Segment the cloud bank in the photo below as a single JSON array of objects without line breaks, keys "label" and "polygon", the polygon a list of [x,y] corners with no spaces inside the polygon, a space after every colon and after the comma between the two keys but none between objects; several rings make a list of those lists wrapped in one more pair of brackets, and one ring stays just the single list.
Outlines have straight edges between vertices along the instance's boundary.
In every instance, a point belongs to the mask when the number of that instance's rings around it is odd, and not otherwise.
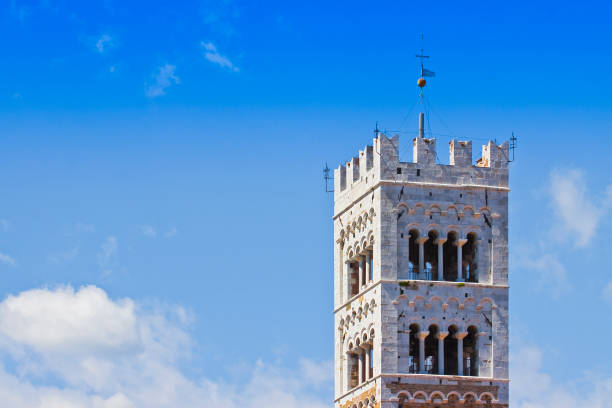
[{"label": "cloud bank", "polygon": [[111,299],[100,287],[86,286],[76,290],[69,285],[53,289],[32,289],[7,298],[0,303],[0,400],[6,408],[131,408],[140,407],[152,408],[192,406],[212,408],[252,408],[264,406],[270,408],[327,408],[331,402],[318,397],[316,390],[331,380],[331,362],[318,363],[303,358],[296,371],[259,361],[248,369],[248,379],[240,384],[230,384],[205,378],[191,378],[181,370],[181,362],[189,358],[194,344],[185,327],[185,311],[179,307],[171,307],[161,310],[146,310],[130,299]]}]

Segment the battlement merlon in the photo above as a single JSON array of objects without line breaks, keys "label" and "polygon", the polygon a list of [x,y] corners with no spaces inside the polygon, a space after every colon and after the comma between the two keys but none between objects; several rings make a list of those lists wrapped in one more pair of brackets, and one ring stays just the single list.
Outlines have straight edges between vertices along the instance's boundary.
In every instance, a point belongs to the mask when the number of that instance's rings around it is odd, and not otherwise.
[{"label": "battlement merlon", "polygon": [[475,165],[472,164],[472,142],[453,140],[449,143],[450,165],[437,164],[436,138],[413,138],[413,162],[399,162],[399,139],[397,135],[389,138],[379,133],[371,145],[366,146],[358,155],[344,165],[339,166],[334,172],[334,189],[335,202],[344,201],[348,194],[355,198],[366,193],[381,182],[402,184],[429,185],[438,184],[445,188],[464,187],[508,189],[508,156],[509,150],[508,141],[499,146],[492,141],[482,147],[482,157],[477,160]]}]

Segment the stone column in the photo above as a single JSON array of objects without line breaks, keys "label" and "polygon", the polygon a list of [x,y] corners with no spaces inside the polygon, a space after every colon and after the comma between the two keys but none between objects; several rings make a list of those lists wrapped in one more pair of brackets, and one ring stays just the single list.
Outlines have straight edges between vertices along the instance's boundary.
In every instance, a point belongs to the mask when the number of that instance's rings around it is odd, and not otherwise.
[{"label": "stone column", "polygon": [[358,382],[357,380],[358,385],[362,383],[363,381],[363,376],[364,372],[363,368],[364,356],[363,350],[360,348],[357,349],[358,355]]},{"label": "stone column", "polygon": [[462,282],[464,281],[462,269],[462,247],[466,242],[467,244],[467,239],[457,239],[456,243],[457,249],[457,257],[458,265],[457,278],[457,282]]},{"label": "stone column", "polygon": [[364,380],[367,381],[370,379],[370,346],[366,344],[364,348],[365,360],[365,367],[364,372],[365,370]]},{"label": "stone column", "polygon": [[448,336],[449,332],[439,332],[437,336],[438,340],[438,372],[440,375],[444,375],[444,339]]},{"label": "stone column", "polygon": [[447,238],[438,238],[435,242],[438,246],[438,280],[440,281],[444,280],[443,277],[443,273],[444,267],[443,265],[444,261],[443,246],[444,244],[447,240]]},{"label": "stone column", "polygon": [[371,265],[372,255],[371,251],[367,251],[366,254],[366,258],[365,271],[366,275],[365,279],[366,283],[371,281],[370,276],[372,271],[371,270]]},{"label": "stone column", "polygon": [[463,375],[463,365],[464,361],[463,356],[463,339],[469,334],[466,332],[459,332],[455,334],[455,338],[457,339],[457,347],[458,371],[458,375],[461,376]]},{"label": "stone column", "polygon": [[358,269],[359,267],[358,276],[358,292],[360,292],[362,287],[365,283],[363,280],[365,270],[365,266],[363,260],[363,256],[358,256]]},{"label": "stone column", "polygon": [[430,238],[428,237],[418,237],[417,241],[419,248],[419,275],[421,276],[423,275],[424,267],[424,243]]},{"label": "stone column", "polygon": [[423,374],[425,373],[425,338],[429,335],[429,331],[422,331],[418,333],[419,341],[419,372]]}]

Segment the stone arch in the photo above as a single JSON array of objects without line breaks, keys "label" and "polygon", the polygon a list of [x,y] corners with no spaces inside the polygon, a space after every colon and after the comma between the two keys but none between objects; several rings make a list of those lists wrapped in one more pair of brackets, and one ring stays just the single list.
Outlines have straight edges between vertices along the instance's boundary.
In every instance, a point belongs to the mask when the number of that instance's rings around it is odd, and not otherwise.
[{"label": "stone arch", "polygon": [[463,206],[462,211],[463,216],[468,216],[466,215],[470,214],[473,216],[474,216],[475,210],[473,206],[468,204]]},{"label": "stone arch", "polygon": [[458,235],[457,236],[459,239],[461,231],[461,227],[459,225],[451,224],[444,228],[444,232],[448,235],[449,233],[453,232]]},{"label": "stone arch", "polygon": [[476,225],[471,224],[462,228],[462,236],[466,238],[468,234],[472,233],[476,234],[477,238],[480,239],[481,237],[481,228]]},{"label": "stone arch", "polygon": [[[442,208],[437,204],[431,204],[429,207],[427,212],[425,213],[428,215],[432,213],[440,213],[442,212]],[[429,214],[426,213],[428,212]]]},{"label": "stone arch", "polygon": [[403,228],[404,232],[405,230],[404,237],[408,238],[406,237],[406,233],[410,232],[412,230],[416,230],[419,234],[419,236],[425,236],[424,230],[421,224],[419,223],[409,223]]},{"label": "stone arch", "polygon": [[347,249],[346,250],[346,254],[349,260],[350,259],[354,257],[354,250],[352,245],[348,245]]},{"label": "stone arch", "polygon": [[418,310],[422,311],[426,310],[426,302],[427,304],[425,297],[420,295],[416,295],[413,299],[411,303],[413,304],[413,311],[417,311]]},{"label": "stone arch", "polygon": [[475,308],[475,299],[472,297],[467,297],[463,302],[463,309],[466,310],[470,310],[474,308]]},{"label": "stone arch", "polygon": [[374,233],[371,229],[367,234],[367,242],[369,243],[373,243],[374,241]]},{"label": "stone arch", "polygon": [[446,323],[447,329],[451,329],[449,328],[453,326],[459,331],[461,331],[463,328],[463,323],[457,317],[453,317],[449,319],[447,319]]},{"label": "stone arch", "polygon": [[411,399],[411,395],[409,392],[405,391],[400,391],[402,392],[399,392],[396,398],[398,399],[399,405],[397,406],[401,407],[405,401],[410,401]]},{"label": "stone arch", "polygon": [[447,206],[446,211],[447,215],[451,215],[451,214],[453,210],[455,214],[453,215],[458,216],[459,216],[460,213],[456,205],[455,205],[452,204]]},{"label": "stone arch", "polygon": [[479,399],[482,401],[488,402],[492,402],[496,399],[494,397],[491,393],[487,392],[482,392],[480,395]]},{"label": "stone arch", "polygon": [[428,326],[434,325],[438,327],[440,329],[444,326],[443,322],[439,317],[435,316],[431,316],[426,319],[423,324],[425,328],[426,327],[430,327]]},{"label": "stone arch", "polygon": [[452,400],[456,399],[457,401],[461,400],[461,396],[458,392],[454,391],[450,391],[447,395],[447,400],[451,401]]},{"label": "stone arch", "polygon": [[413,396],[413,401],[417,403],[422,402],[426,402],[428,399],[427,395],[425,392],[421,391],[416,391]]},{"label": "stone arch", "polygon": [[411,210],[411,214],[413,215],[417,212],[417,208],[418,209],[422,210],[423,214],[425,213],[426,209],[426,205],[422,202],[419,202],[415,203]]},{"label": "stone arch", "polygon": [[430,223],[432,224],[428,224],[425,229],[427,232],[434,231],[438,233],[438,235],[441,235],[443,231],[443,229],[440,224],[434,223]]},{"label": "stone arch", "polygon": [[478,211],[481,214],[485,214],[490,215],[490,211],[489,207],[485,206],[481,207],[480,207]]},{"label": "stone arch", "polygon": [[433,391],[430,395],[429,400],[430,398],[430,401],[434,402],[439,399],[441,403],[443,400],[444,402],[445,397],[443,393],[440,391]]},{"label": "stone arch", "polygon": [[365,235],[361,237],[360,241],[360,245],[363,251],[368,246],[367,243],[367,238]]},{"label": "stone arch", "polygon": [[446,302],[448,306],[448,310],[451,311],[456,311],[459,309],[459,305],[460,303],[457,297],[452,296],[448,298]]},{"label": "stone arch", "polygon": [[[492,309],[494,304],[492,299],[488,297],[484,297],[479,303],[477,307],[476,305],[476,311],[480,311],[484,309],[484,310],[488,310]],[[488,307],[486,306],[488,303]]]}]

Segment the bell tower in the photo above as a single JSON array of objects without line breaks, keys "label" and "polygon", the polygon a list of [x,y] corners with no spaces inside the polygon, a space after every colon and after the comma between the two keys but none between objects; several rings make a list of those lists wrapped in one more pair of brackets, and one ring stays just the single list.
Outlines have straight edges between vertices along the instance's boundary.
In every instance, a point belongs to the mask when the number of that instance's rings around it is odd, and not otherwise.
[{"label": "bell tower", "polygon": [[472,141],[452,140],[449,145],[449,166],[437,163],[436,139],[422,137],[424,132],[412,140],[413,162],[400,162],[399,157],[399,137],[377,133],[373,141],[349,161],[334,170],[334,216],[335,408],[476,407],[507,407],[509,390],[508,353],[508,143],[498,145],[492,142],[482,146],[482,157],[472,164]]}]

